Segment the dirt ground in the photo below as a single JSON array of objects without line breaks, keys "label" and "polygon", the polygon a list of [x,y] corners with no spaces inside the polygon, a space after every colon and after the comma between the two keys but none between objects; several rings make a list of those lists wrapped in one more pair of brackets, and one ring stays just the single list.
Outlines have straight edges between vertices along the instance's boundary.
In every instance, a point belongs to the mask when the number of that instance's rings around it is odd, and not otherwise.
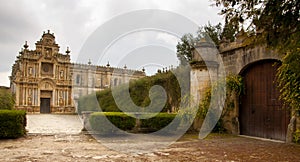
[{"label": "dirt ground", "polygon": [[8,139],[0,140],[0,161],[25,161],[29,162],[40,161],[109,161],[292,161],[290,162],[300,161],[300,145],[280,143],[247,138],[229,135],[222,135],[214,134],[203,140],[198,140],[196,134],[190,134],[183,137],[178,141],[167,148],[151,153],[130,154],[118,153],[105,147],[95,140],[92,136],[85,134],[69,135],[61,134],[59,135],[29,135],[25,137],[17,139]]}]

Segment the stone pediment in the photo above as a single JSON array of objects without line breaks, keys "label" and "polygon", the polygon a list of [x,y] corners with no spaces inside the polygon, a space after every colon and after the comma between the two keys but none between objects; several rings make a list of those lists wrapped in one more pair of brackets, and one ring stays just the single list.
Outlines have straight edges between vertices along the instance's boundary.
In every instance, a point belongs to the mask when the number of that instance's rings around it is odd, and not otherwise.
[{"label": "stone pediment", "polygon": [[36,44],[38,45],[51,46],[55,47],[59,47],[57,43],[56,45],[54,33],[50,33],[50,31],[49,29],[47,33],[45,31],[42,36],[42,37],[39,41],[38,40]]}]

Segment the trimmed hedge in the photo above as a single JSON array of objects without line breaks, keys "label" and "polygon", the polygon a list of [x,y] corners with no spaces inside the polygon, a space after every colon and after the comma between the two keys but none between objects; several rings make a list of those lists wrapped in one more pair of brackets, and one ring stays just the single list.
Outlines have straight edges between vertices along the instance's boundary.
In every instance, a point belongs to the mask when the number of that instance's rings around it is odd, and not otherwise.
[{"label": "trimmed hedge", "polygon": [[[94,112],[96,113],[92,113],[89,120],[93,131],[100,132],[98,133],[104,134],[116,132],[119,130],[115,127],[117,127],[122,130],[126,131],[130,131],[134,128],[135,128],[137,121],[137,119],[127,115],[125,113],[121,112]],[[177,114],[159,113],[154,117],[147,119],[140,119],[140,128],[149,130],[150,131],[157,131],[165,127],[173,121]],[[113,125],[108,124],[106,120],[106,117]],[[180,124],[180,122],[176,122],[175,124]],[[149,115],[147,114],[142,114],[145,115]]]},{"label": "trimmed hedge", "polygon": [[[115,126],[123,130],[132,130],[134,127],[136,123],[136,119],[125,114],[126,113],[118,112],[94,112],[96,113],[92,113],[90,119],[89,119],[91,126],[93,130],[102,133],[109,133],[116,132],[118,129],[115,128]],[[114,125],[105,124],[106,122],[106,118]]]},{"label": "trimmed hedge", "polygon": [[[155,112],[159,111],[164,112],[172,112],[179,108],[181,103],[182,95],[181,97],[181,92],[184,92],[185,94],[189,94],[189,86],[190,74],[187,67],[179,67],[172,72],[168,71],[163,73],[158,73],[153,76],[147,76],[140,79],[134,80],[130,80],[129,85],[129,90],[127,86],[121,85],[113,88],[117,96],[113,96],[112,89],[110,88],[100,91],[90,95],[80,97],[78,104],[78,112],[80,115],[82,111],[100,111],[99,108],[103,112],[121,112],[122,110],[127,112],[134,111],[140,111],[138,110],[132,110],[130,106],[131,101],[124,97],[129,92],[130,97],[133,103],[140,107],[147,107],[151,102],[149,95],[149,91],[154,85],[158,85],[164,88],[167,95],[167,99],[165,105],[161,106],[157,106],[157,110],[145,110],[145,112]],[[161,93],[154,93],[150,95],[154,97],[153,108],[163,99]],[[115,99],[118,98],[118,105],[116,104]]]},{"label": "trimmed hedge", "polygon": [[141,128],[145,128],[155,131],[159,130],[165,127],[173,121],[177,114],[161,113],[158,114],[154,117],[146,119],[141,119]]},{"label": "trimmed hedge", "polygon": [[26,128],[25,130],[26,124],[26,113],[25,111],[15,110],[0,110],[0,138],[17,138],[25,135],[26,133]]}]

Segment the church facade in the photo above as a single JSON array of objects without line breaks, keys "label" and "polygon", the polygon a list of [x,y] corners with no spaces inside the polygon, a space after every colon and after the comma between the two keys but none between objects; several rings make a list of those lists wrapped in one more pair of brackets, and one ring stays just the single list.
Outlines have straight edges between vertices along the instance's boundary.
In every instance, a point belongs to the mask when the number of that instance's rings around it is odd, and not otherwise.
[{"label": "church facade", "polygon": [[12,91],[15,96],[15,108],[21,110],[26,110],[27,112],[40,113],[57,113],[62,112],[75,113],[77,101],[80,96],[86,95],[96,91],[100,91],[104,89],[125,83],[132,79],[136,79],[144,77],[145,75],[144,69],[141,71],[127,69],[126,66],[123,68],[113,68],[108,64],[105,66],[99,66],[91,65],[91,61],[87,64],[81,64],[71,63],[70,54],[70,49],[65,50],[65,54],[59,53],[59,46],[55,41],[55,35],[48,30],[48,32],[44,32],[41,39],[35,43],[36,49],[30,51],[26,42],[23,49],[20,52],[12,68],[12,72],[10,78],[10,86]]}]

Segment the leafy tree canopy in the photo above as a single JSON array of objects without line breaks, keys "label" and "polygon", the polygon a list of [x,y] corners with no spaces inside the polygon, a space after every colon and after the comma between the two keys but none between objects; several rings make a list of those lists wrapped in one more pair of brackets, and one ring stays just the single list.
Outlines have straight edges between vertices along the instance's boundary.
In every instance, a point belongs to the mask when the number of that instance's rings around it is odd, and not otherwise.
[{"label": "leafy tree canopy", "polygon": [[[265,42],[269,45],[277,48],[279,47],[286,51],[286,45],[292,44],[295,45],[296,41],[293,35],[299,33],[300,21],[300,0],[215,0],[216,6],[223,7],[220,14],[225,15],[225,21],[234,26],[241,26],[249,23],[247,30],[255,33],[263,31],[263,37]],[[297,39],[299,40],[299,36]]]},{"label": "leafy tree canopy", "polygon": [[194,49],[194,45],[203,38],[207,41],[212,42],[217,46],[219,46],[221,42],[222,39],[225,39],[231,42],[235,41],[235,34],[237,33],[237,29],[232,26],[232,24],[226,23],[223,29],[221,22],[216,25],[212,25],[211,23],[207,23],[209,24],[199,27],[196,37],[189,33],[187,34],[186,34],[182,37],[180,42],[178,42],[177,47],[177,56],[180,61],[182,65],[186,65],[189,61],[192,61],[192,50]]},{"label": "leafy tree canopy", "polygon": [[277,74],[281,92],[281,97],[289,106],[299,110],[300,108],[300,90],[298,85],[300,85],[300,70],[299,66],[300,56],[300,0],[214,0],[216,5],[222,8],[221,14],[225,16],[225,22],[231,24],[237,28],[248,24],[246,31],[253,33],[257,37],[256,42],[265,44],[281,53],[283,57],[282,62]]}]

